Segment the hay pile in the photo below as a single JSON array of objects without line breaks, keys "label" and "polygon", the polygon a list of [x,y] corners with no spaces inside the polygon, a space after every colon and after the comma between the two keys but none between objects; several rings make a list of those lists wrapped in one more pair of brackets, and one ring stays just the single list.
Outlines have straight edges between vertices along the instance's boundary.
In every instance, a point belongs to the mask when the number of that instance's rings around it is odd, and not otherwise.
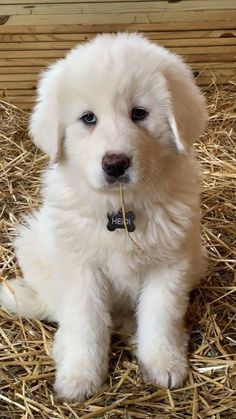
[{"label": "hay pile", "polygon": [[[196,153],[201,163],[203,183],[202,205],[203,215],[203,238],[208,251],[210,263],[209,273],[198,289],[193,292],[187,320],[191,335],[190,346],[190,370],[189,377],[183,388],[167,391],[142,383],[139,368],[129,348],[124,346],[119,334],[113,338],[110,356],[110,375],[105,385],[97,395],[84,403],[69,403],[57,400],[53,392],[54,366],[50,354],[50,348],[56,325],[16,318],[2,310],[0,315],[1,327],[0,331],[1,351],[0,417],[14,419],[45,418],[164,418],[173,419],[192,418],[231,419],[236,418],[236,396],[235,392],[236,372],[236,308],[235,301],[236,279],[234,272],[236,255],[235,184],[236,178],[235,133],[233,129],[236,115],[235,84],[230,84],[207,94],[209,103],[210,121],[205,135],[196,147]],[[4,102],[0,102],[1,180],[1,196],[3,204],[1,208],[1,279],[20,275],[11,244],[15,223],[22,219],[22,214],[39,206],[39,174],[48,161],[31,143],[27,136],[27,126],[28,114]]]}]

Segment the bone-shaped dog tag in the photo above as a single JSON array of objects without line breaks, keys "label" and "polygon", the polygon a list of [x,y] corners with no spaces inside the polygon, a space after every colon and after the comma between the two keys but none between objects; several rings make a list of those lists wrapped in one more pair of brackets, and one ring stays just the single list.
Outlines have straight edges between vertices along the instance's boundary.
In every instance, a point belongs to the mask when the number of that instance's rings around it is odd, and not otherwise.
[{"label": "bone-shaped dog tag", "polygon": [[[117,229],[124,229],[125,227],[122,211],[123,210],[119,210],[118,213],[108,213],[107,216],[108,219],[107,228],[110,231],[114,231]],[[133,211],[127,211],[125,215],[127,228],[129,232],[133,232],[135,230],[135,226],[134,222],[135,218],[135,215]]]}]

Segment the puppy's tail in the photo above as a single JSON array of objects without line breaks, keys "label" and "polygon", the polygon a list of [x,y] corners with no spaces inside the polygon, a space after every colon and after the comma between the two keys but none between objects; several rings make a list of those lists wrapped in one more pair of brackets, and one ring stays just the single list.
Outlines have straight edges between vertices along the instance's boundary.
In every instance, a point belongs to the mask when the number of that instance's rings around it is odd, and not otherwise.
[{"label": "puppy's tail", "polygon": [[12,313],[20,316],[34,319],[45,320],[54,320],[50,314],[50,310],[48,306],[42,301],[36,291],[31,288],[23,279],[11,279],[11,280],[3,282],[0,287],[0,305],[5,309]]}]

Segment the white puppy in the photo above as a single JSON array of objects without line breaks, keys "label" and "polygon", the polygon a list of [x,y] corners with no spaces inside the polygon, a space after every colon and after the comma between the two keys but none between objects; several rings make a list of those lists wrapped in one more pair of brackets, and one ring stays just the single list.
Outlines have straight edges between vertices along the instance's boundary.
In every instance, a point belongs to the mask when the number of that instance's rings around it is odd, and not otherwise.
[{"label": "white puppy", "polygon": [[[187,375],[187,338],[184,327],[184,317],[188,303],[189,292],[201,275],[204,267],[200,236],[199,185],[197,172],[191,150],[192,144],[203,131],[206,118],[205,102],[191,75],[190,71],[180,58],[136,34],[99,35],[92,41],[78,46],[49,68],[43,75],[39,84],[38,103],[31,118],[30,131],[35,143],[50,156],[52,164],[43,176],[43,206],[27,219],[27,226],[21,226],[16,244],[17,254],[24,276],[23,280],[11,280],[11,286],[15,291],[20,316],[53,320],[59,323],[54,345],[54,355],[57,369],[55,387],[60,395],[67,398],[82,400],[98,390],[107,376],[110,335],[113,315],[116,311],[122,312],[128,324],[130,311],[136,312],[137,330],[137,354],[145,381],[168,387],[180,386]],[[129,233],[148,255],[149,260],[141,254],[122,227],[110,232],[107,227],[107,213],[117,213],[121,207],[119,184],[123,184],[126,210],[134,213],[135,232]],[[1,293],[1,303],[9,310],[17,312],[14,299],[8,288],[4,286]]]}]

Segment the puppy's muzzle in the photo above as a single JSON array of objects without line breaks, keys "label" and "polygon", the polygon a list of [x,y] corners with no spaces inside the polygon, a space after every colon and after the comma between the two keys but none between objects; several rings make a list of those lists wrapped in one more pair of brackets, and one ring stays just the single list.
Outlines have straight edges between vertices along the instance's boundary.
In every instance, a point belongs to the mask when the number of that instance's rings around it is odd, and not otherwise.
[{"label": "puppy's muzzle", "polygon": [[102,161],[102,167],[106,175],[106,179],[108,183],[116,183],[114,182],[128,183],[129,179],[129,177],[126,172],[127,170],[130,166],[130,159],[126,154],[122,153],[106,153],[103,158]]}]

